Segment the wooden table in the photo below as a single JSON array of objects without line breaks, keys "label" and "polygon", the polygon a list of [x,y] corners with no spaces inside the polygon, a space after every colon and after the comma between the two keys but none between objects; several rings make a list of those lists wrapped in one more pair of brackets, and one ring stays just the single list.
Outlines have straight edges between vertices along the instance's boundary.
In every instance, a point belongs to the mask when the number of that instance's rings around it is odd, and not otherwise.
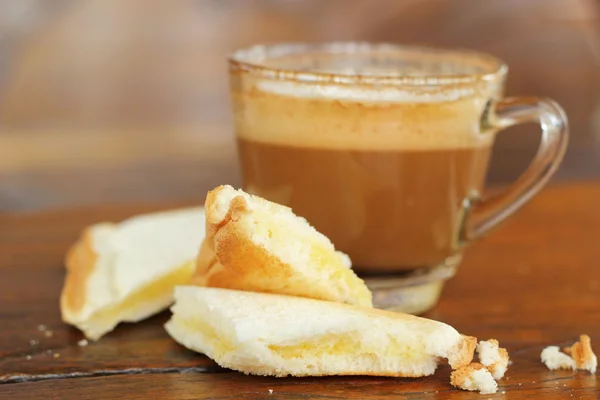
[{"label": "wooden table", "polygon": [[[451,324],[462,332],[482,338],[496,338],[508,348],[513,362],[496,395],[487,396],[456,390],[449,386],[449,367],[441,367],[434,376],[420,379],[348,377],[281,379],[247,376],[219,368],[204,356],[190,352],[170,340],[161,326],[169,316],[167,311],[139,324],[124,324],[98,342],[80,348],[81,332],[60,322],[58,298],[64,274],[62,256],[85,225],[105,219],[118,220],[134,214],[169,207],[175,204],[113,206],[0,216],[0,383],[0,399],[79,399],[90,398],[165,399],[232,398],[299,399],[332,398],[381,399],[385,398],[464,399],[498,398],[595,399],[599,392],[595,376],[584,372],[548,371],[539,360],[541,348],[548,345],[569,345],[583,332],[591,335],[593,344],[600,348],[600,183],[578,183],[548,188],[514,217],[490,236],[471,248],[457,276],[447,284],[440,304],[426,315]],[[49,333],[41,332],[38,325],[44,325]]]}]

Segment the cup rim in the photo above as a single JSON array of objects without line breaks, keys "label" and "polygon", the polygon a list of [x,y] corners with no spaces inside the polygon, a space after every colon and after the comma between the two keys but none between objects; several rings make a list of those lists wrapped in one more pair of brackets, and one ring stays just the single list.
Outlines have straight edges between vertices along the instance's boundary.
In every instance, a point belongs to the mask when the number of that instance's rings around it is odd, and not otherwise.
[{"label": "cup rim", "polygon": [[[239,70],[268,79],[318,84],[407,86],[411,87],[424,86],[445,86],[467,84],[471,84],[482,81],[493,81],[504,75],[509,71],[505,63],[496,57],[486,53],[468,49],[405,45],[382,42],[351,42],[295,43],[261,44],[239,49],[231,53],[228,58],[231,71]],[[415,75],[393,75],[379,74],[375,75],[334,73],[315,70],[308,71],[290,68],[282,68],[265,65],[267,60],[280,56],[316,52],[335,54],[348,54],[354,52],[368,52],[383,51],[402,52],[406,53],[460,57],[473,61],[478,61],[486,64],[486,71],[460,74],[414,76]]]}]

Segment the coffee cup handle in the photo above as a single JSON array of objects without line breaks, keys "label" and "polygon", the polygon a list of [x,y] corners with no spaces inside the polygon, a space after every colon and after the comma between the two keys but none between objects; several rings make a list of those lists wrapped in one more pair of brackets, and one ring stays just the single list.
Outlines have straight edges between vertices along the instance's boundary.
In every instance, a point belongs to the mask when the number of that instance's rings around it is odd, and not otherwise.
[{"label": "coffee cup handle", "polygon": [[550,177],[554,174],[562,159],[568,143],[568,125],[567,118],[562,108],[555,102],[549,99],[530,97],[512,97],[489,103],[482,117],[482,132],[494,132],[518,124],[535,122],[540,124],[542,133],[538,150],[530,165],[518,179],[502,193],[489,199],[483,200],[466,199],[463,204],[465,209],[465,220],[461,237],[463,241],[468,242],[483,236],[512,214],[535,195],[548,181]]}]

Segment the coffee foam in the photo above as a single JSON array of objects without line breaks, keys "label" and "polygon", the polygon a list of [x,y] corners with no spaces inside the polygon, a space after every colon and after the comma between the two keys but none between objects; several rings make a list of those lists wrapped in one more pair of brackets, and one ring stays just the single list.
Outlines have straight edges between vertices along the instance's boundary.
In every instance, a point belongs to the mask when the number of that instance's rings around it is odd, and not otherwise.
[{"label": "coffee foam", "polygon": [[422,91],[418,93],[399,89],[385,89],[381,90],[330,85],[312,85],[290,82],[261,80],[232,94],[235,121],[238,138],[257,142],[300,147],[312,147],[332,149],[393,150],[415,150],[465,148],[488,146],[493,143],[493,134],[480,132],[480,119],[486,103],[486,97],[473,95],[474,88],[430,92]]},{"label": "coffee foam", "polygon": [[440,102],[454,101],[461,98],[470,97],[476,93],[474,87],[459,87],[451,89],[439,89],[428,91],[422,90],[418,92],[414,90],[404,90],[397,88],[392,88],[372,89],[361,87],[359,88],[350,86],[334,85],[304,84],[286,81],[265,80],[257,82],[257,89],[266,92],[287,96],[316,99],[323,98],[334,100],[341,100],[367,102],[421,103]]}]

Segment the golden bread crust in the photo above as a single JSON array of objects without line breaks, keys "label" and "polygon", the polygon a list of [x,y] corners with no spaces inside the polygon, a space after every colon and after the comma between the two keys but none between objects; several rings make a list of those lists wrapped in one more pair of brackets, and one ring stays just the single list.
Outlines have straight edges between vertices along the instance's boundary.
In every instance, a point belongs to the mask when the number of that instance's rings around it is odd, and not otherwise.
[{"label": "golden bread crust", "polygon": [[472,391],[477,391],[483,394],[492,394],[497,392],[498,386],[489,370],[486,369],[485,366],[479,363],[472,363],[452,372],[450,381],[451,385],[463,390]]},{"label": "golden bread crust", "polygon": [[450,382],[452,386],[463,389],[468,379],[470,379],[472,373],[477,370],[484,369],[486,368],[480,363],[471,363],[455,370],[451,374],[451,378]]},{"label": "golden bread crust", "polygon": [[208,282],[210,282],[211,276],[214,273],[215,265],[218,261],[214,252],[213,243],[213,239],[205,238],[202,243],[196,261],[195,271],[190,281],[190,285],[203,286],[210,286]]},{"label": "golden bread crust", "polygon": [[467,365],[472,361],[477,343],[477,339],[478,338],[464,335],[460,335],[462,339],[457,348],[453,353],[451,357],[449,357],[448,361],[452,369],[457,369],[463,367]]},{"label": "golden bread crust", "polygon": [[248,237],[235,223],[240,220],[241,216],[250,211],[244,198],[240,196],[234,198],[227,213],[221,222],[213,219],[212,206],[221,187],[208,193],[206,202],[207,228],[206,235],[197,258],[196,271],[190,283],[203,286],[252,291],[277,293],[279,288],[266,286],[266,281],[278,281],[283,285],[292,275],[291,268],[269,253],[265,249],[255,245]]},{"label": "golden bread crust", "polygon": [[75,315],[82,311],[87,301],[87,282],[95,268],[96,263],[98,256],[95,251],[93,245],[93,226],[85,229],[77,242],[71,246],[67,253],[65,263],[67,271],[60,299],[60,305],[62,317],[65,322],[70,322],[70,315]]},{"label": "golden bread crust", "polygon": [[575,343],[571,346],[563,349],[565,353],[569,355],[574,359],[577,369],[589,369],[590,364],[594,362],[595,356],[591,346],[591,341],[590,337],[586,334],[582,334],[580,337],[580,341]]}]

